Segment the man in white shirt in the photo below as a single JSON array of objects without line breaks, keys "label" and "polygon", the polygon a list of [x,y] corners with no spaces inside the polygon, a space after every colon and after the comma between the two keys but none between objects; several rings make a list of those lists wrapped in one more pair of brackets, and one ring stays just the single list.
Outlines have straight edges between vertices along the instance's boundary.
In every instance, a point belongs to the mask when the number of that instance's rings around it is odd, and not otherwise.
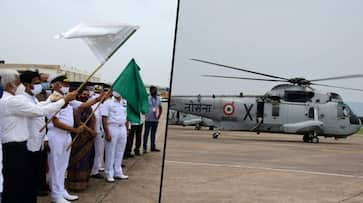
[{"label": "man in white shirt", "polygon": [[[53,202],[58,203],[67,203],[79,199],[78,195],[70,195],[66,189],[64,183],[65,177],[65,173],[67,169],[71,150],[67,148],[72,143],[71,133],[81,133],[84,129],[84,125],[74,129],[74,117],[73,113],[74,109],[85,107],[89,107],[98,102],[102,96],[101,94],[100,96],[84,103],[77,101],[72,101],[66,104],[57,115],[52,118],[52,122],[48,126],[48,142],[50,150],[48,157],[50,180],[51,197]],[[69,91],[68,85],[65,81],[65,75],[60,75],[50,81],[54,91],[47,100],[49,101],[61,97]]]},{"label": "man in white shirt", "polygon": [[[36,172],[36,177],[37,185],[36,183],[37,192],[37,196],[48,196],[49,186],[47,183],[47,165],[48,149],[49,151],[48,144],[48,139],[46,135],[46,130],[45,130],[40,133],[45,134],[44,138],[40,152],[40,155],[35,158],[37,159],[33,161],[39,166],[39,167]],[[42,103],[47,100],[48,96],[49,96],[50,92],[49,74],[45,73],[39,73],[42,90],[40,94],[36,95],[36,97],[40,103]],[[47,118],[43,117],[44,121],[45,123],[46,119]]]},{"label": "man in white shirt", "polygon": [[114,179],[128,179],[128,176],[124,175],[121,167],[124,151],[125,151],[127,131],[126,127],[127,123],[126,116],[127,118],[127,105],[126,100],[122,99],[120,94],[114,91],[113,92],[113,97],[104,102],[102,106],[101,112],[102,116],[102,122],[105,135],[105,177],[107,182],[114,182]]},{"label": "man in white shirt", "polygon": [[[41,178],[38,172],[40,169],[40,164],[41,152],[40,150],[43,143],[43,139],[45,135],[45,131],[39,132],[39,131],[45,123],[45,117],[36,117],[32,118],[27,118],[28,125],[29,137],[27,141],[27,148],[29,152],[29,159],[30,167],[32,175],[30,176],[33,179],[30,183],[33,185],[29,187],[35,195],[36,196],[38,188],[37,184],[39,179]],[[40,83],[39,77],[40,77],[38,73],[30,71],[24,71],[20,76],[20,81],[24,87],[24,91],[22,95],[27,102],[37,105],[46,105],[46,103],[40,104],[38,100],[35,96],[39,94],[42,90],[42,87]]]},{"label": "man in white shirt", "polygon": [[[15,96],[19,80],[16,74],[9,72],[1,72],[2,84],[5,90],[3,97],[0,101],[0,124],[2,140],[3,154],[3,164],[4,186],[2,196],[3,203],[9,202],[10,203],[31,203],[36,202],[36,196],[32,189],[33,184],[32,171],[27,145],[27,141],[33,132],[29,130],[29,118],[41,117],[57,111],[67,102],[73,100],[76,96],[76,92],[69,94],[56,102],[45,105],[38,105],[30,102],[21,95]],[[29,88],[35,91],[33,80],[39,80],[34,75],[30,76],[33,84],[29,84]]]}]

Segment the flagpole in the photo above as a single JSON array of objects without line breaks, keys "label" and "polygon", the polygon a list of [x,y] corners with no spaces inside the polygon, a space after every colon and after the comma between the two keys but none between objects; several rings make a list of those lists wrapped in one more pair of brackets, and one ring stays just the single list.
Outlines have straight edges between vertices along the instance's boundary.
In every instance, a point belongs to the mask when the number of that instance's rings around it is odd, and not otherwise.
[{"label": "flagpole", "polygon": [[[116,48],[102,63],[98,65],[95,69],[87,78],[77,89],[76,91],[79,92],[86,84],[91,78],[92,77],[96,74],[96,72],[100,70],[103,65],[110,59],[123,44],[138,30],[134,29],[129,36],[127,36],[125,40],[121,43]],[[59,109],[56,113],[55,112],[49,120],[47,120],[47,121],[39,131],[40,132],[42,132],[52,120],[60,111],[62,109]]]},{"label": "flagpole", "polygon": [[[75,91],[79,92],[86,84],[95,73],[103,66],[108,59],[107,60],[98,65],[91,75],[89,75],[87,79],[78,87]],[[53,119],[61,110],[60,108],[59,110],[52,115],[50,119],[47,120],[47,121],[42,127],[39,131],[40,132],[42,132]]]},{"label": "flagpole", "polygon": [[[84,123],[84,125],[87,125],[88,121],[89,121],[100,106],[101,104],[111,92],[112,90],[113,89],[109,89],[106,93],[101,99],[101,100],[97,105],[96,107],[88,117]],[[75,142],[80,135],[81,134],[77,134],[67,148],[67,152]]]}]

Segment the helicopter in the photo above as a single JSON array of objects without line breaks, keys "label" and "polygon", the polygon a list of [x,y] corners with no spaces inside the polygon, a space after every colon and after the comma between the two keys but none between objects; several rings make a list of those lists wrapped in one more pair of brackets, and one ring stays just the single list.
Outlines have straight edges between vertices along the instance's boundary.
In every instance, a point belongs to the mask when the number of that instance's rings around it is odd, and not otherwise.
[{"label": "helicopter", "polygon": [[303,141],[309,143],[319,143],[319,137],[332,137],[336,139],[345,138],[358,132],[362,125],[360,120],[343,100],[341,96],[334,92],[326,92],[320,91],[312,87],[311,85],[352,90],[359,91],[363,91],[362,89],[351,88],[315,83],[321,81],[355,78],[363,77],[362,74],[349,75],[308,80],[304,78],[286,78],[236,67],[199,59],[191,59],[191,60],[216,66],[254,74],[266,77],[264,78],[238,77],[234,76],[208,75],[202,75],[205,77],[251,80],[275,82],[280,82],[264,95],[228,95],[200,95],[192,96],[172,95],[170,102],[170,109],[185,113],[192,114],[208,118],[213,120],[216,130],[213,134],[213,138],[218,138],[221,133],[220,130],[249,131],[275,133],[283,133],[303,135]]}]

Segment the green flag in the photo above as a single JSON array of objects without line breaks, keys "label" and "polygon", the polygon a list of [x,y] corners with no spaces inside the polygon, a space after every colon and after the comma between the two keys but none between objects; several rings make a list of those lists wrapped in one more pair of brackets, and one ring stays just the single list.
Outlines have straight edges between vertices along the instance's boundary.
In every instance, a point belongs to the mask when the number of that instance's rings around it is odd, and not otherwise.
[{"label": "green flag", "polygon": [[143,82],[139,73],[140,69],[133,58],[129,63],[112,85],[113,90],[117,92],[123,96],[127,101],[127,117],[130,122],[135,123],[140,123],[140,113],[148,113],[148,95],[146,91],[145,86]]}]

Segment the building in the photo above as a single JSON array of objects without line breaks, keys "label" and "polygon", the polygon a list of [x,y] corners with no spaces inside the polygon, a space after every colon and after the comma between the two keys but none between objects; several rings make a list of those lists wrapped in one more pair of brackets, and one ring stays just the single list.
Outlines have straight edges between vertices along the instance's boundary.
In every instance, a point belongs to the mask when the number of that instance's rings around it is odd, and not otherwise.
[{"label": "building", "polygon": [[[69,68],[64,66],[58,65],[38,64],[14,64],[0,63],[0,70],[6,69],[10,69],[19,71],[32,70],[37,70],[41,73],[46,73],[50,75],[51,77],[58,74],[62,73],[66,73],[67,77],[70,81],[84,81],[89,77],[90,73],[80,70],[76,68]],[[92,82],[100,82],[100,77],[96,76],[92,76],[90,80]]]}]

